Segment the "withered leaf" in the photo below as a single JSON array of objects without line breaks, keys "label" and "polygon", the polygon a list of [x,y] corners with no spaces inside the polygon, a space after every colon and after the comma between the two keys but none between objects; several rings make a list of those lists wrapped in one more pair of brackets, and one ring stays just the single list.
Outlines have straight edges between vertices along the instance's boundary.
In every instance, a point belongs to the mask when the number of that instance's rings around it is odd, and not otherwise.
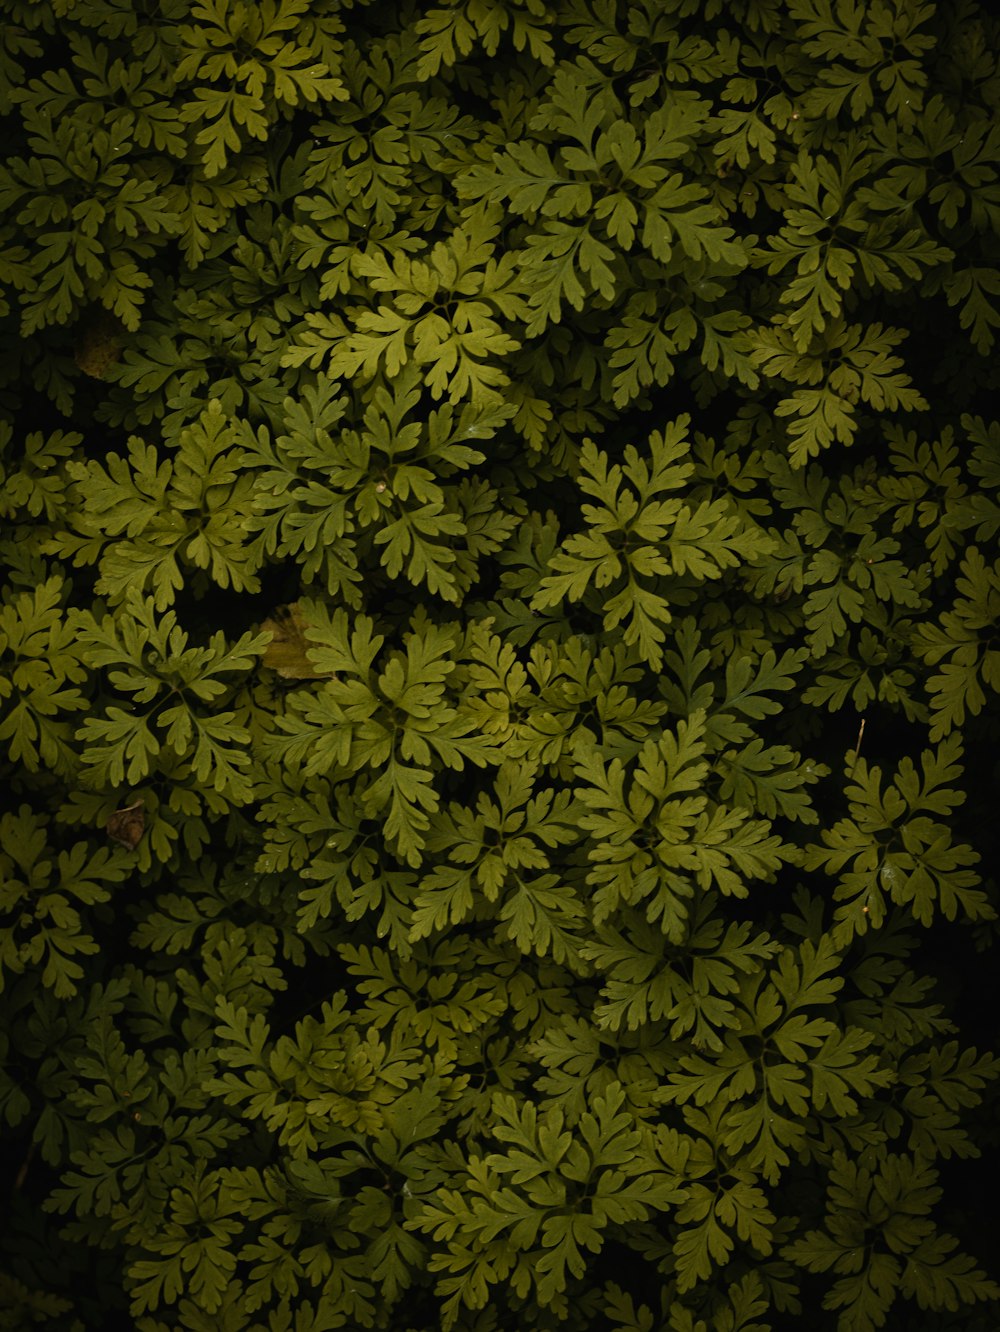
[{"label": "withered leaf", "polygon": [[105,830],[110,838],[124,846],[129,850],[134,850],[138,845],[143,835],[145,828],[144,801],[140,799],[131,805],[115,811],[105,825]]},{"label": "withered leaf", "polygon": [[282,678],[298,680],[332,678],[334,672],[318,670],[306,655],[307,641],[305,637],[306,622],[301,613],[297,602],[285,607],[278,608],[273,617],[261,624],[261,629],[272,633],[272,638],[263,655],[262,664],[276,671]]},{"label": "withered leaf", "polygon": [[109,366],[120,359],[122,348],[122,337],[126,328],[119,319],[105,309],[96,309],[84,315],[77,329],[77,341],[74,350],[74,360],[79,369],[91,377],[102,379],[106,373]]}]

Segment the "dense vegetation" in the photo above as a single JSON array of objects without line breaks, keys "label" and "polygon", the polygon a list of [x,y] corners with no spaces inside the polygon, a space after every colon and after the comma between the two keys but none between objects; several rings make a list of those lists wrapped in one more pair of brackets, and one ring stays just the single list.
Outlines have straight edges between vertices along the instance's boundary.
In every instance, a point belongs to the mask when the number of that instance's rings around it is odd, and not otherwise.
[{"label": "dense vegetation", "polygon": [[438,5],[311,0],[0,0],[0,790],[0,1117],[5,1196],[0,1328],[433,1332],[989,1331],[1000,1325],[1000,1268],[990,1236],[998,1175],[997,945],[1000,434],[995,412],[1000,311],[1000,27],[969,0],[443,0]]}]

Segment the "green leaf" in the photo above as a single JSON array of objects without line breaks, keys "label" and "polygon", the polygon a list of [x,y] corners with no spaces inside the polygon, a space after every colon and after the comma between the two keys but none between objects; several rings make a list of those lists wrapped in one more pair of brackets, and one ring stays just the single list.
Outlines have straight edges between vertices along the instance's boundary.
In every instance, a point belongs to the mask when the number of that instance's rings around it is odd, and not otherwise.
[{"label": "green leaf", "polygon": [[617,284],[612,262],[615,253],[592,233],[588,224],[581,226],[558,221],[544,223],[544,229],[528,238],[520,261],[525,277],[532,313],[526,325],[526,336],[533,337],[543,332],[548,325],[560,323],[564,304],[581,311],[587,296],[596,294],[608,302],[614,297]]},{"label": "green leaf", "polygon": [[128,709],[109,702],[102,716],[87,717],[78,731],[86,780],[94,786],[136,785],[165,761],[168,751],[189,764],[199,781],[239,804],[250,798],[248,731],[239,724],[235,711],[218,711],[218,702],[232,692],[236,683],[225,676],[246,674],[264,648],[266,636],[246,633],[230,647],[219,630],[204,647],[191,647],[172,610],[158,618],[154,602],[132,594],[115,615],[106,615],[100,623],[90,615],[79,634],[88,660],[96,666],[111,667],[107,679],[120,694],[133,695]]}]

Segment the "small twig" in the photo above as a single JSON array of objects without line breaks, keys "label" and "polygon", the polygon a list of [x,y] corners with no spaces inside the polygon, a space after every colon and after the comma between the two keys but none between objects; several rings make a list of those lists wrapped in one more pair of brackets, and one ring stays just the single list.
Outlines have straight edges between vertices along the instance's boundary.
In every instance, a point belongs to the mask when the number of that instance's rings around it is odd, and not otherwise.
[{"label": "small twig", "polygon": [[852,776],[858,759],[866,723],[866,719],[862,717],[860,724],[854,752],[854,759],[847,776]]},{"label": "small twig", "polygon": [[29,1145],[25,1156],[20,1166],[13,1186],[15,1191],[20,1191],[24,1184],[30,1164],[36,1149],[36,1145],[33,1140]]}]

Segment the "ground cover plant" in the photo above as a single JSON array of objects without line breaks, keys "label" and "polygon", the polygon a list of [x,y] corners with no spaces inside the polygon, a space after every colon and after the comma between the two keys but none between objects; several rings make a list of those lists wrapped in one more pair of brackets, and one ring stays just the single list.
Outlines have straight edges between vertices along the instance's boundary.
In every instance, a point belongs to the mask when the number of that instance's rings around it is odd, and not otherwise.
[{"label": "ground cover plant", "polygon": [[1000,26],[971,0],[450,0],[429,4],[296,0],[0,0],[0,1114],[4,1191],[0,1328],[433,1332],[990,1331],[1000,1323],[1000,1267],[990,1237],[998,1189],[997,943],[1000,427],[995,417],[1000,290]]}]

